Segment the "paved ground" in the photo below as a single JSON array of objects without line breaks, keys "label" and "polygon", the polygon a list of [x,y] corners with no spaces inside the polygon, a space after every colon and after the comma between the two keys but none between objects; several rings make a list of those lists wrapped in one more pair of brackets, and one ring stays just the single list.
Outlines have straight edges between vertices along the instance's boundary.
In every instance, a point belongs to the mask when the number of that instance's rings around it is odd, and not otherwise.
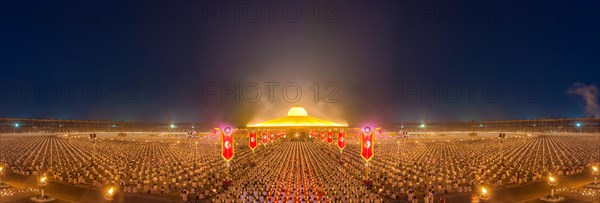
[{"label": "paved ground", "polygon": [[[550,186],[547,185],[547,182],[535,182],[530,184],[491,191],[492,198],[489,202],[500,203],[513,203],[517,202],[538,203],[542,203],[539,198],[550,194]],[[569,187],[581,187],[588,183],[592,182],[593,178],[590,173],[581,174],[570,176],[562,176],[558,177],[559,184],[556,188]],[[464,194],[462,195],[448,195],[446,198],[448,202],[478,202],[477,194]],[[582,202],[572,199],[566,199],[569,200],[563,202]]]},{"label": "paved ground", "polygon": [[[11,203],[30,202],[29,198],[33,196],[39,195],[40,193],[37,189],[16,187],[15,186],[8,188],[0,189],[0,203]],[[57,203],[62,203],[67,201],[58,200],[54,202]]]},{"label": "paved ground", "polygon": [[[513,203],[517,202],[536,203],[544,203],[539,198],[550,193],[550,188],[546,182],[535,182],[524,185],[496,190],[491,192],[492,198],[490,202],[499,203]],[[96,203],[105,202],[103,192],[88,188],[60,183],[50,182],[46,188],[46,194],[58,198],[56,203],[65,203],[69,202],[86,203]],[[125,194],[116,194],[113,202],[118,203],[150,203],[177,202],[176,196],[171,196],[167,197],[155,195]],[[557,188],[568,187],[572,187],[576,188],[581,187],[591,182],[592,177],[590,173],[571,176],[558,177],[559,183]],[[35,177],[27,177],[15,174],[9,174],[5,182],[10,184],[17,188],[27,189],[28,188],[37,189]],[[474,193],[470,194],[452,194],[444,196],[448,202],[452,203],[457,202],[461,203],[474,202],[478,202],[477,194]],[[10,203],[29,202],[29,196],[36,195],[35,192],[29,192],[16,198],[1,198],[0,203]],[[563,202],[577,202],[588,202],[570,198]]]},{"label": "paved ground", "polygon": [[[106,202],[104,199],[104,192],[94,189],[70,185],[61,183],[49,182],[45,190],[46,194],[58,199],[57,203],[65,202],[88,203],[95,203]],[[176,198],[167,198],[154,195],[124,194],[116,194],[113,202],[118,203],[153,203],[176,202]],[[7,174],[5,182],[17,188],[39,188],[36,184],[35,177],[32,176],[28,177],[15,174]],[[28,196],[27,198],[11,201],[12,202],[30,202]]]}]

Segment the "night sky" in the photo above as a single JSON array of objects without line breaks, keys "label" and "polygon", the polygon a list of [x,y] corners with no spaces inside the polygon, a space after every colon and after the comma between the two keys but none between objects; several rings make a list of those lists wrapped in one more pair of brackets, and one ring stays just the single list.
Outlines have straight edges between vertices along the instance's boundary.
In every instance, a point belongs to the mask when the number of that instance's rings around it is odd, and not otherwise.
[{"label": "night sky", "polygon": [[[348,123],[422,121],[427,107],[429,121],[456,121],[598,116],[597,98],[600,76],[600,1],[330,1],[149,1],[56,1],[2,0],[0,4],[0,117],[84,119],[166,122],[169,107],[174,122],[226,122],[240,125],[285,115],[290,106],[305,106],[311,115]],[[225,102],[221,96],[222,84],[233,90],[239,84],[240,101],[236,103],[234,95],[225,95]],[[296,83],[302,90],[302,97],[296,97],[295,85],[287,89],[288,98],[282,96],[283,88]],[[267,94],[267,85],[276,83],[272,102]],[[315,83],[319,84],[319,98],[315,101]],[[261,97],[257,96],[255,83],[261,88]]]}]

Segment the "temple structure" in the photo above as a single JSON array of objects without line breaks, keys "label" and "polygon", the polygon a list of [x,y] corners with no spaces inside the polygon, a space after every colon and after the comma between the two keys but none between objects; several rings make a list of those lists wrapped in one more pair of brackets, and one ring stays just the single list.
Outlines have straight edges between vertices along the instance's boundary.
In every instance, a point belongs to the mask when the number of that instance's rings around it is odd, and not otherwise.
[{"label": "temple structure", "polygon": [[307,112],[304,108],[300,107],[292,107],[288,112],[287,117],[278,118],[258,123],[252,124],[247,125],[248,128],[344,128],[349,126],[346,124],[342,124],[330,121],[309,116]]}]

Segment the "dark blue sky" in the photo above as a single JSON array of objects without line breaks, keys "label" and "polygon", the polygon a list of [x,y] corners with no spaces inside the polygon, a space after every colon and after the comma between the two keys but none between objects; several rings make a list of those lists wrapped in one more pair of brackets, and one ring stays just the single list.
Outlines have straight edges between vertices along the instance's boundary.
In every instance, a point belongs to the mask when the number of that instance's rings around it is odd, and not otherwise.
[{"label": "dark blue sky", "polygon": [[[333,1],[329,3],[306,1],[94,1],[4,1],[0,2],[0,76],[1,84],[0,117],[18,117],[144,121],[166,121],[169,105],[174,121],[196,121],[245,123],[283,115],[290,106],[305,106],[310,114],[345,122],[386,121],[421,121],[427,103],[430,121],[498,119],[518,119],[590,116],[581,97],[567,94],[568,89],[578,82],[587,85],[600,85],[600,1]],[[230,94],[222,101],[219,95],[206,95],[205,87],[223,83],[232,88],[239,82],[242,97],[238,103]],[[284,84],[299,84],[303,95],[296,101],[288,101],[281,95]],[[244,85],[260,83],[262,95],[257,101],[243,97]],[[265,82],[279,82],[272,103],[267,97]],[[315,103],[314,82],[319,82],[319,101]],[[288,89],[287,95],[295,96],[295,91]]]}]

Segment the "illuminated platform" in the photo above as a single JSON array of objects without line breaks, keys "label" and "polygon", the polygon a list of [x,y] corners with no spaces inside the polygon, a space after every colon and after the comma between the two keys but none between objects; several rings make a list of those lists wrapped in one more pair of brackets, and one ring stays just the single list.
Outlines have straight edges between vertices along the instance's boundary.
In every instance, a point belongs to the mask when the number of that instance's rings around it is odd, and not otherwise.
[{"label": "illuminated platform", "polygon": [[586,185],[587,188],[598,189],[600,189],[600,183],[593,183]]},{"label": "illuminated platform", "polygon": [[550,197],[552,196],[547,196],[540,198],[541,201],[552,202],[560,202],[565,200],[565,198],[560,196]]},{"label": "illuminated platform", "polygon": [[342,124],[317,118],[309,116],[307,112],[304,108],[300,107],[292,107],[288,112],[286,117],[279,118],[259,123],[251,124],[246,125],[249,128],[296,128],[317,127],[321,128],[323,127],[327,128],[328,127],[332,128],[339,127],[348,127],[348,124]]},{"label": "illuminated platform", "polygon": [[10,188],[10,185],[3,183],[0,182],[0,189],[3,189]]},{"label": "illuminated platform", "polygon": [[33,202],[37,202],[39,203],[55,201],[56,199],[54,197],[44,196],[43,197],[39,196],[34,196],[36,197],[32,197],[29,199]]}]

